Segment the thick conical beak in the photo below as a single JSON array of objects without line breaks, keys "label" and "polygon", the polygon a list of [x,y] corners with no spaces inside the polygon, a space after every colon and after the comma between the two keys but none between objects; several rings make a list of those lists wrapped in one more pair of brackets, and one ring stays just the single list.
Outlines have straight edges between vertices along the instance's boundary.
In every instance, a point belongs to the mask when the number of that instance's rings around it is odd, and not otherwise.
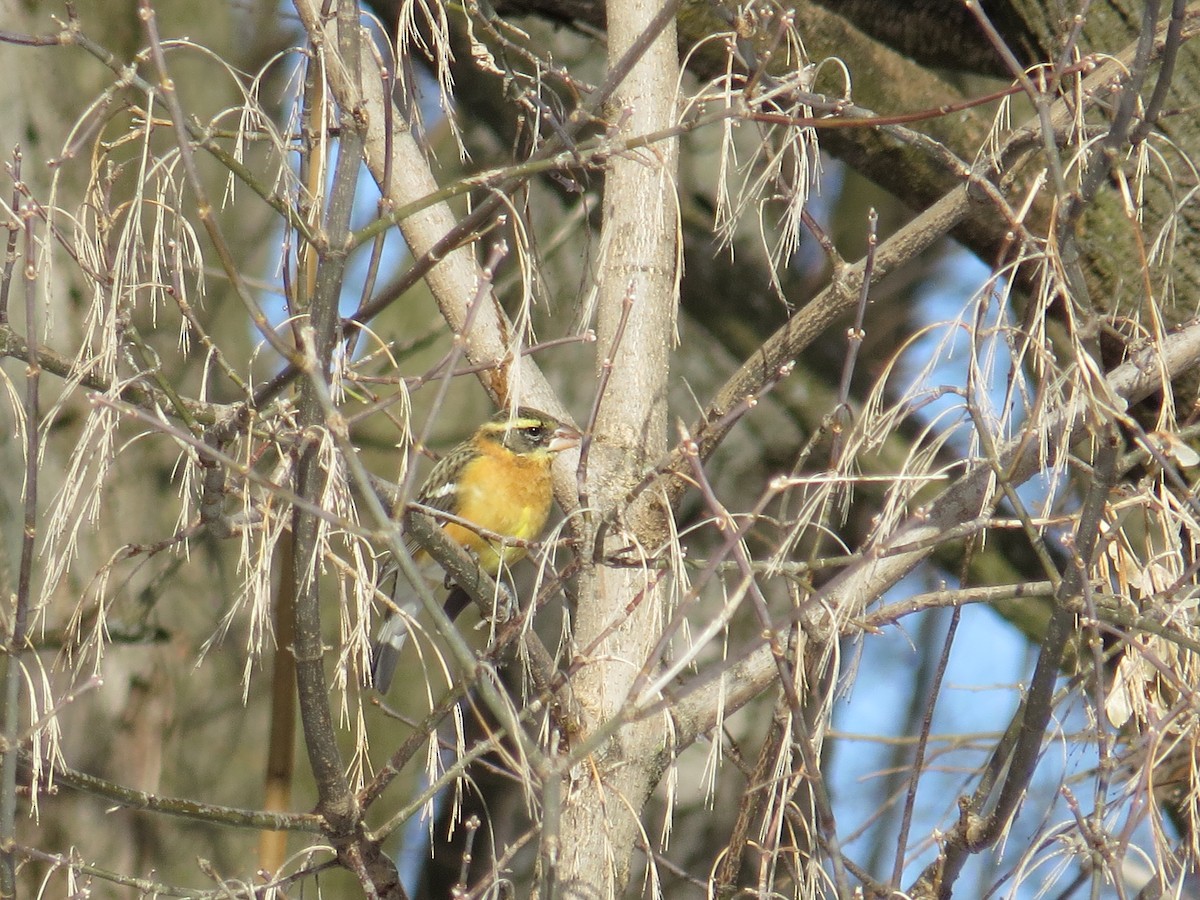
[{"label": "thick conical beak", "polygon": [[547,449],[552,453],[556,453],[579,446],[581,439],[580,433],[572,427],[565,425],[560,425],[552,434]]}]

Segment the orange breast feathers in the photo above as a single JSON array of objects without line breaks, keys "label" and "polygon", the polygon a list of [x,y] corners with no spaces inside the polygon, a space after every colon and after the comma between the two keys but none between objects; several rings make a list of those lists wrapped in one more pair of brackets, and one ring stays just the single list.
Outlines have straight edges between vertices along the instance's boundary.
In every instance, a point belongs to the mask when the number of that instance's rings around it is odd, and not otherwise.
[{"label": "orange breast feathers", "polygon": [[[519,456],[490,441],[483,441],[478,444],[479,455],[468,463],[458,477],[458,516],[475,523],[485,530],[525,541],[537,539],[544,527],[552,504],[551,466],[552,456],[548,451]],[[487,540],[475,532],[455,523],[448,523],[443,526],[447,535],[477,555],[483,568],[494,576],[501,568],[501,542]],[[503,563],[510,564],[524,557],[527,551],[523,547],[507,546],[503,549]]]}]

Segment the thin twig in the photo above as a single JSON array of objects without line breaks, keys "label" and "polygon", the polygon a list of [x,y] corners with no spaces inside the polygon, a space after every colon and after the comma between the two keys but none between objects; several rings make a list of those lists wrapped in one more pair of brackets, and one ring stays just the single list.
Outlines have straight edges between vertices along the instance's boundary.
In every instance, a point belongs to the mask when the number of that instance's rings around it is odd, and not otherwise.
[{"label": "thin twig", "polygon": [[990,846],[1002,836],[1026,791],[1040,755],[1046,726],[1052,714],[1054,691],[1067,641],[1074,628],[1075,610],[1071,600],[1079,595],[1084,583],[1083,573],[1090,570],[1116,463],[1118,438],[1111,426],[1100,438],[1095,466],[1098,476],[1085,497],[1074,536],[1074,563],[1062,577],[1056,598],[1056,607],[1047,630],[1029,687],[1006,735],[1012,741],[1002,740],[997,747],[992,760],[1007,759],[1007,773],[994,796],[990,782],[982,781],[972,797],[962,799],[960,822],[948,840],[940,862],[939,882],[946,891],[950,889],[969,855]]},{"label": "thin twig", "polygon": [[[331,699],[325,672],[325,654],[318,573],[325,536],[320,518],[297,506],[292,517],[294,548],[292,577],[295,602],[294,654],[298,703],[309,764],[318,791],[317,809],[326,822],[326,834],[338,849],[339,860],[358,877],[361,888],[369,896],[390,895],[399,884],[394,865],[381,856],[378,847],[363,838],[361,826],[361,811],[346,775],[331,707]],[[326,430],[337,431],[326,412],[327,381],[338,332],[338,306],[347,266],[351,215],[363,153],[361,110],[341,105],[338,109],[342,131],[336,167],[324,214],[325,245],[321,246],[307,325],[300,329],[303,367],[308,377],[301,384],[296,419],[307,440],[298,453],[295,468],[296,493],[319,506],[330,474],[325,470],[321,436]],[[336,15],[336,51],[354,81],[361,78],[358,68],[361,35],[357,6],[352,0],[340,0]]]},{"label": "thin twig", "polygon": [[857,358],[865,337],[864,323],[875,262],[875,255],[878,242],[878,215],[873,207],[867,213],[867,236],[860,295],[854,323],[847,333],[848,345],[838,392],[838,405],[834,414],[832,431],[833,439],[830,453],[832,460],[831,470],[837,471],[843,468],[839,465],[844,435],[843,419],[850,419],[849,395]]},{"label": "thin twig", "polygon": [[[589,509],[587,485],[588,465],[595,427],[601,405],[606,397],[608,385],[612,374],[613,366],[635,302],[635,287],[631,283],[627,287],[623,297],[621,309],[609,348],[600,362],[600,373],[591,408],[583,431],[576,474],[577,491],[581,509]],[[595,553],[601,552],[603,534],[598,532]]]},{"label": "thin twig", "polygon": [[285,360],[293,360],[294,350],[279,337],[257,300],[244,281],[236,261],[217,220],[200,176],[193,152],[186,118],[172,79],[168,73],[165,56],[159,36],[155,11],[149,0],[139,0],[139,15],[142,20],[150,43],[151,55],[159,76],[158,94],[169,110],[176,134],[177,145],[189,184],[195,196],[195,208],[235,292],[258,331],[273,349]]},{"label": "thin twig", "polygon": [[[23,659],[28,649],[29,612],[32,607],[33,575],[39,529],[38,498],[42,433],[42,419],[40,401],[39,320],[36,290],[38,273],[36,237],[32,212],[27,206],[21,210],[24,248],[23,278],[26,333],[29,351],[24,400],[25,462],[22,539],[17,588],[4,670],[4,745],[0,768],[0,893],[7,897],[16,897],[15,860],[12,851],[16,838],[17,779]],[[19,160],[18,156],[15,175],[19,181]]]},{"label": "thin twig", "polygon": [[1142,115],[1141,121],[1129,136],[1129,142],[1135,145],[1146,139],[1157,124],[1165,101],[1170,91],[1179,49],[1182,43],[1182,35],[1187,4],[1187,0],[1173,0],[1172,12],[1160,57],[1160,63],[1154,89]]}]

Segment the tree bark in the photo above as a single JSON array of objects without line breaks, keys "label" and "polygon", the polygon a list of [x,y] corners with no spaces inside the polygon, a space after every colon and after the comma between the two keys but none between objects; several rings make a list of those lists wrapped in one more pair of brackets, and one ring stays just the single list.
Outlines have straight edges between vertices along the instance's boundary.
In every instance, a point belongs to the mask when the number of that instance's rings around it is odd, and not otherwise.
[{"label": "tree bark", "polygon": [[[614,512],[649,464],[666,451],[666,391],[678,296],[677,241],[677,144],[672,139],[640,153],[614,157],[606,171],[601,258],[597,291],[598,376],[602,385],[585,483],[588,502],[581,546],[592,548],[597,523]],[[621,897],[630,878],[634,851],[644,843],[640,812],[661,774],[665,729],[660,719],[623,727],[566,772],[557,872],[542,874],[555,880],[564,896]],[[620,568],[587,564],[580,579],[574,636],[578,671],[571,684],[588,718],[580,738],[586,742],[635,700],[630,692],[660,633],[665,593],[661,581],[636,568]],[[643,134],[669,127],[674,121],[678,64],[674,28],[668,25],[626,76],[610,104],[607,118],[629,134]],[[613,0],[608,4],[610,73],[619,67],[628,50],[650,25],[660,5],[649,0]],[[622,528],[611,529],[600,554],[616,553],[627,546],[657,547],[667,538],[666,509],[653,501],[637,505]]]}]

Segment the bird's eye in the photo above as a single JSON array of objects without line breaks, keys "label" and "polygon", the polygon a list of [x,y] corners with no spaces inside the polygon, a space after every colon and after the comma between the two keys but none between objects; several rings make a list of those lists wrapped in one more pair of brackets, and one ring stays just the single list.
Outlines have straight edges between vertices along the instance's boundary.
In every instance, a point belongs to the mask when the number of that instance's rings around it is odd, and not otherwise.
[{"label": "bird's eye", "polygon": [[546,430],[545,426],[539,425],[535,425],[524,428],[523,431],[528,438],[534,441],[537,441],[544,437]]}]

